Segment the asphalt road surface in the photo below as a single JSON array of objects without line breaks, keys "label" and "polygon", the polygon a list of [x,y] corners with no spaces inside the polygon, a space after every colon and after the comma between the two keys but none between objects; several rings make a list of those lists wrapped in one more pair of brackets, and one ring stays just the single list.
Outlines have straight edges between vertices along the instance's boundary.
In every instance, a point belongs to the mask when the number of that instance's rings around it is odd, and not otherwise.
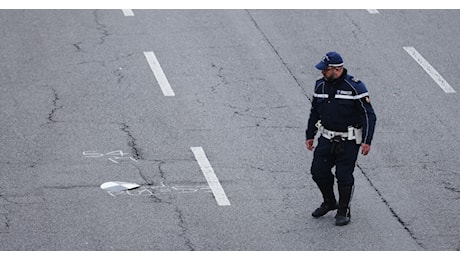
[{"label": "asphalt road surface", "polygon": [[[366,10],[0,10],[0,29],[0,250],[149,250],[153,251],[210,250],[280,251],[341,250],[460,250],[460,118],[459,114],[460,70],[460,10]],[[378,120],[371,152],[368,156],[359,156],[355,172],[356,186],[352,204],[352,220],[348,226],[335,227],[333,212],[316,220],[310,214],[321,202],[321,196],[310,175],[311,152],[306,150],[304,141],[314,82],[321,74],[313,67],[330,49],[340,52],[350,73],[366,83]],[[115,181],[139,184],[137,189],[107,192],[101,184]]]}]

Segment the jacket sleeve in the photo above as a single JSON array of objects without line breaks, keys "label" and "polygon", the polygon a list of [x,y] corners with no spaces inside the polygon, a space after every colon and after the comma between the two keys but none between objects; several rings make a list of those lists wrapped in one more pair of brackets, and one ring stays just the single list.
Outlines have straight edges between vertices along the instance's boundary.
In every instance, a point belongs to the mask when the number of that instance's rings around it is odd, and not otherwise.
[{"label": "jacket sleeve", "polygon": [[363,97],[358,100],[360,108],[362,109],[361,116],[363,128],[362,137],[362,143],[368,144],[371,145],[374,133],[376,122],[376,115],[370,101],[369,95],[365,86],[361,81],[359,85],[359,89],[363,92]]},{"label": "jacket sleeve", "polygon": [[314,139],[315,136],[318,130],[316,126],[315,125],[319,119],[317,99],[316,97],[313,97],[313,99],[311,103],[310,115],[308,121],[308,126],[306,130],[306,140],[310,139]]}]

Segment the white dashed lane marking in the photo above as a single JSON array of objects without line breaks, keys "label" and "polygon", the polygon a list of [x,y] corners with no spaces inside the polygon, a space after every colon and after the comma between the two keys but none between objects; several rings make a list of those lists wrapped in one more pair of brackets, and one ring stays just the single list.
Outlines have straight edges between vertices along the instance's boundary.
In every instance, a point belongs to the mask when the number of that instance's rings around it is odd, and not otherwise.
[{"label": "white dashed lane marking", "polygon": [[125,17],[126,16],[134,16],[134,14],[132,10],[130,9],[122,9],[122,11]]},{"label": "white dashed lane marking", "polygon": [[163,92],[164,96],[175,96],[175,94],[168,81],[162,69],[158,60],[153,51],[145,51],[144,54],[150,67],[153,72],[160,87]]},{"label": "white dashed lane marking", "polygon": [[191,147],[191,149],[201,169],[201,170],[205,177],[218,205],[221,206],[230,206],[230,203],[211,165],[210,164],[208,159],[202,147]]},{"label": "white dashed lane marking", "polygon": [[438,73],[422,55],[413,47],[403,47],[404,49],[429,75],[443,90],[446,93],[457,93],[444,78]]}]

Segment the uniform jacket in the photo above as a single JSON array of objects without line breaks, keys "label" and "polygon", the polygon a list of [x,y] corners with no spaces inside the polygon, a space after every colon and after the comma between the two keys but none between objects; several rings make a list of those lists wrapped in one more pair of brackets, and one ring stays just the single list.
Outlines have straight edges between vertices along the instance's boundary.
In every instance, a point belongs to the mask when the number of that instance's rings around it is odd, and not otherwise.
[{"label": "uniform jacket", "polygon": [[329,82],[322,78],[316,81],[308,125],[306,132],[306,139],[313,139],[318,131],[315,125],[319,119],[326,130],[341,132],[347,132],[349,126],[351,126],[363,129],[362,136],[362,142],[370,145],[373,137],[376,121],[376,116],[373,108],[370,102],[369,95],[364,83],[348,74],[345,68],[341,77],[331,82]]}]

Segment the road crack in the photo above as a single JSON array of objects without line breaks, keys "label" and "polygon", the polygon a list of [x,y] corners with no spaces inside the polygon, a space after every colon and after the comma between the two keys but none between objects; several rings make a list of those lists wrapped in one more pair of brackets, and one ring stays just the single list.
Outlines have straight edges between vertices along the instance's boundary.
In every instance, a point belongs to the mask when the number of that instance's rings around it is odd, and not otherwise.
[{"label": "road crack", "polygon": [[260,27],[255,19],[247,9],[246,12],[257,30],[258,30],[271,49],[272,49],[274,53],[278,58],[282,65],[287,71],[292,78],[293,78],[296,83],[301,89],[304,94],[308,100],[312,101],[312,98],[311,98],[306,94],[301,86],[300,82],[297,78],[279,53],[275,46],[273,44],[268,37]]},{"label": "road crack", "polygon": [[402,219],[391,206],[387,200],[386,200],[382,194],[373,183],[367,175],[365,171],[363,169],[358,163],[357,165],[356,165],[358,169],[359,169],[370,185],[376,192],[382,201],[388,209],[389,209],[393,216],[403,227],[408,233],[411,237],[421,248],[426,249],[422,243],[418,240],[414,233],[414,232],[409,229],[409,225],[402,220]]},{"label": "road crack", "polygon": [[71,44],[75,47],[77,52],[83,52],[83,51],[80,45],[82,44],[82,42],[79,42]]},{"label": "road crack", "polygon": [[47,121],[45,124],[45,125],[49,124],[53,124],[59,122],[55,118],[58,110],[63,108],[63,105],[59,105],[60,101],[60,98],[58,94],[56,89],[52,87],[48,87],[52,90],[52,108],[50,112],[48,114]]},{"label": "road crack", "polygon": [[120,128],[128,137],[128,145],[130,148],[132,152],[133,156],[134,159],[138,160],[142,160],[144,159],[140,148],[138,147],[137,140],[132,134],[130,130],[130,125],[129,127],[126,123],[122,123],[120,124],[121,128]]},{"label": "road crack", "polygon": [[9,213],[10,213],[6,207],[7,203],[9,203],[9,202],[3,195],[0,187],[0,234],[5,233],[9,233],[10,224]]},{"label": "road crack", "polygon": [[219,70],[217,72],[217,77],[218,77],[220,81],[221,82],[215,85],[211,86],[211,91],[214,92],[217,90],[217,87],[224,85],[224,86],[230,84],[230,83],[226,78],[223,73],[223,67],[219,66],[219,67],[213,63],[211,64],[212,68]]},{"label": "road crack", "polygon": [[186,224],[185,218],[183,213],[176,205],[175,211],[179,221],[178,223],[181,233],[180,231],[179,237],[180,237],[184,240],[185,244],[186,247],[191,251],[195,251],[195,247],[187,235],[188,228]]},{"label": "road crack", "polygon": [[93,13],[94,17],[94,20],[97,26],[97,30],[99,31],[101,35],[99,39],[100,39],[99,44],[103,44],[105,41],[106,37],[110,36],[111,35],[107,29],[106,25],[102,24],[100,21],[100,19],[97,12],[99,11],[97,10],[96,9]]}]

